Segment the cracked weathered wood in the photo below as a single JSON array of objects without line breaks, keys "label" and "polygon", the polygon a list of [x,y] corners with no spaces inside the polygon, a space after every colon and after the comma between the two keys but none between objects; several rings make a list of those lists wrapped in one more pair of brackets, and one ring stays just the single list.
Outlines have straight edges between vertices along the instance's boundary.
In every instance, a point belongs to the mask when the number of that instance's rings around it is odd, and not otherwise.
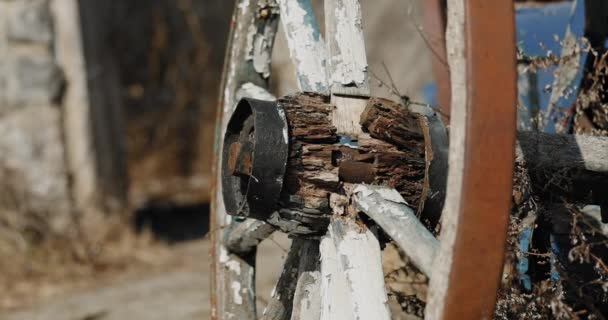
[{"label": "cracked weathered wood", "polygon": [[371,98],[360,118],[360,123],[364,131],[369,133],[373,138],[388,142],[407,154],[408,160],[408,175],[404,176],[395,170],[388,170],[387,174],[394,182],[385,185],[397,188],[403,195],[402,185],[411,182],[416,177],[419,183],[419,188],[408,192],[406,199],[416,210],[419,215],[424,211],[425,204],[429,203],[429,210],[425,210],[424,220],[429,220],[430,225],[435,225],[439,219],[445,193],[445,170],[447,170],[447,134],[441,121],[431,112],[424,114],[412,112],[402,105],[386,99],[376,98]]},{"label": "cracked weathered wood", "polygon": [[300,91],[315,92],[323,93],[328,91],[328,86],[327,75],[325,67],[326,63],[326,47],[319,30],[319,26],[316,18],[314,14],[310,0],[278,0],[281,14],[281,20],[286,37],[290,53],[291,60],[295,66],[297,82]]},{"label": "cracked weathered wood", "polygon": [[[285,112],[288,123],[290,142],[290,150],[282,194],[279,213],[285,216],[293,209],[311,217],[326,217],[326,223],[319,225],[324,228],[331,213],[329,202],[330,193],[339,192],[340,182],[378,184],[385,185],[396,188],[410,204],[418,207],[420,196],[424,188],[425,174],[425,150],[423,134],[413,133],[406,147],[398,147],[365,135],[360,137],[356,148],[338,143],[339,139],[331,118],[337,115],[332,114],[333,105],[329,103],[327,96],[306,93],[282,98],[279,101]],[[420,128],[412,128],[412,132],[420,132]]]},{"label": "cracked weathered wood", "polygon": [[[220,108],[218,111],[217,132],[214,149],[219,150],[223,142],[223,136],[228,121],[237,101],[237,92],[246,85],[255,86],[257,90],[240,90],[246,94],[253,92],[261,92],[259,99],[269,95],[264,93],[268,86],[271,55],[278,22],[278,9],[273,0],[240,0],[235,3],[235,8],[224,69]],[[255,250],[246,256],[230,253],[223,243],[225,227],[232,221],[225,211],[220,184],[214,186],[214,193],[211,217],[211,238],[214,245],[211,251],[212,261],[211,273],[212,319],[223,320],[233,319],[256,320],[255,281]],[[216,183],[221,180],[219,166],[222,162],[221,155],[217,157],[214,173]]]},{"label": "cracked weathered wood", "polygon": [[439,249],[439,242],[433,235],[418,219],[414,212],[396,190],[391,188],[365,185],[360,185],[355,188],[353,198],[355,207],[363,212],[371,218],[388,234],[410,259],[412,263],[428,276],[431,274],[435,257]]},{"label": "cracked weathered wood", "polygon": [[292,320],[316,320],[320,319],[321,307],[321,282],[319,240],[307,240],[303,245],[300,251],[300,258],[298,272],[298,278],[293,300],[293,309],[291,317]]},{"label": "cracked weathered wood", "polygon": [[351,305],[355,319],[368,319],[387,320],[391,319],[388,303],[388,299],[385,288],[380,246],[376,236],[363,225],[359,225],[352,219],[348,217],[334,219],[330,225],[329,234],[333,240],[341,265],[342,270],[345,274],[350,294]]},{"label": "cracked weathered wood", "polygon": [[242,222],[234,222],[229,226],[225,236],[225,246],[230,252],[237,253],[248,253],[254,251],[258,245],[260,243],[274,233],[276,229],[275,227],[263,221],[252,219],[247,219]]},{"label": "cracked weathered wood", "polygon": [[[523,131],[518,133],[515,162],[529,169],[536,183],[543,188],[547,183],[560,175],[568,177],[574,187],[557,190],[553,188],[550,192],[575,199],[582,200],[594,190],[594,197],[598,198],[598,190],[608,189],[608,138],[589,136],[552,134]],[[425,209],[423,218],[438,221],[438,216],[433,217],[431,212],[427,212],[426,203],[434,203],[436,195],[445,193],[443,180],[438,185],[436,179],[444,179],[448,162],[441,164],[433,177],[430,169],[433,160],[448,160],[436,158],[446,146],[446,140],[431,133],[430,121],[432,114],[423,115],[411,112],[399,104],[385,99],[371,98],[361,117],[361,125],[372,137],[389,143],[402,150],[418,150],[407,155],[410,163],[427,161],[426,166],[427,170],[423,189],[412,192],[412,198],[417,198],[416,202],[410,204],[420,213]],[[407,181],[409,177],[396,176],[395,180]],[[396,187],[403,194],[398,185],[387,184]],[[392,169],[388,175],[398,172]],[[440,122],[434,126],[443,126]],[[406,197],[409,203],[411,198]],[[434,181],[436,186],[432,188]]]},{"label": "cracked weathered wood", "polygon": [[298,274],[300,262],[300,254],[301,250],[306,244],[306,240],[298,239],[294,239],[284,264],[283,270],[271,294],[270,300],[263,313],[261,320],[287,320],[291,318],[293,306],[293,299],[298,279]]}]

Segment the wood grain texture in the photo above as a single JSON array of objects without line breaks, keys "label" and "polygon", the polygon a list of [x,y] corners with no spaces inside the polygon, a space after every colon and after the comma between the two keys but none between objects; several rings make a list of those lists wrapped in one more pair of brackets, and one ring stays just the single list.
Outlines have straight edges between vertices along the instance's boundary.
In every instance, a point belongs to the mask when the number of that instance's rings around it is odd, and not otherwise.
[{"label": "wood grain texture", "polygon": [[424,187],[425,175],[425,153],[424,138],[419,127],[419,122],[415,121],[412,128],[402,128],[411,133],[401,141],[402,145],[395,145],[364,135],[360,137],[356,147],[340,144],[338,134],[331,118],[337,115],[332,113],[333,105],[329,103],[329,97],[322,95],[305,93],[281,98],[279,101],[285,112],[288,123],[290,142],[290,150],[280,205],[282,215],[287,216],[293,211],[299,211],[301,216],[307,216],[311,218],[325,217],[325,223],[320,226],[325,228],[332,213],[329,204],[330,193],[339,192],[341,182],[385,185],[396,188],[411,205],[418,207]]}]

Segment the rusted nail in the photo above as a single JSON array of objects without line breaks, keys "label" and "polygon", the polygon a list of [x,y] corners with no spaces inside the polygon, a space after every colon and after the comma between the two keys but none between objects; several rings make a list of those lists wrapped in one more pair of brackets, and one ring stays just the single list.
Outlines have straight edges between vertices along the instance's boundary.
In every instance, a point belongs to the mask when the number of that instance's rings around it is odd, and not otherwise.
[{"label": "rusted nail", "polygon": [[375,177],[374,171],[373,164],[364,162],[352,161],[346,160],[339,163],[339,176],[340,180],[349,183],[366,183],[368,184],[373,182]]}]

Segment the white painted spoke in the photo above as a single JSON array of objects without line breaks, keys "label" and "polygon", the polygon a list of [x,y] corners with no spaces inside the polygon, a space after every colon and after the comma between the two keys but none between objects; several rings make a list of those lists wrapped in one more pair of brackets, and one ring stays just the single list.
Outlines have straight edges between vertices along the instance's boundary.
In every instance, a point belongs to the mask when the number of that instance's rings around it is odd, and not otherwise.
[{"label": "white painted spoke", "polygon": [[226,247],[232,252],[239,253],[248,253],[256,249],[260,242],[269,237],[276,229],[274,226],[270,225],[263,221],[252,219],[247,219],[242,222],[233,222],[227,231],[225,243]]},{"label": "white painted spoke", "polygon": [[354,319],[368,319],[387,320],[391,319],[382,268],[381,251],[377,238],[364,226],[358,225],[354,220],[347,218],[338,218],[330,224],[329,233],[334,243],[343,273],[345,274],[350,293]]},{"label": "white painted spoke", "polygon": [[332,93],[337,94],[358,95],[369,96],[368,66],[365,48],[362,26],[361,6],[358,0],[325,0],[326,37],[328,45],[328,62],[330,77],[330,88]]},{"label": "white painted spoke", "polygon": [[358,0],[325,0],[325,15],[328,56],[327,60],[328,66],[330,89],[332,96],[332,102],[336,107],[332,119],[338,133],[356,139],[363,133],[359,124],[359,118],[367,103],[367,98],[370,93],[368,74],[368,66],[362,27],[361,7]]},{"label": "white painted spoke", "polygon": [[376,222],[398,245],[418,268],[428,276],[430,276],[433,266],[433,261],[439,249],[439,242],[426,228],[419,220],[412,209],[407,206],[405,201],[402,197],[395,189],[384,187],[364,185],[359,185],[355,190],[354,202],[357,209],[361,210]]},{"label": "white painted spoke", "polygon": [[350,320],[354,318],[351,300],[351,295],[349,287],[346,281],[346,277],[342,270],[339,256],[332,238],[328,235],[322,238],[320,245],[321,265],[321,320]]},{"label": "white painted spoke", "polygon": [[291,317],[292,320],[316,320],[320,319],[321,307],[321,297],[320,293],[321,283],[320,260],[319,247],[319,241],[311,240],[307,240],[300,251],[300,261],[298,273],[298,280],[293,301],[293,309]]},{"label": "white painted spoke", "polygon": [[298,85],[301,91],[318,92],[327,92],[328,88],[327,74],[325,69],[326,49],[325,44],[321,36],[316,18],[312,10],[310,0],[278,0],[280,8],[281,18],[282,24],[285,31],[291,58],[295,66]]}]

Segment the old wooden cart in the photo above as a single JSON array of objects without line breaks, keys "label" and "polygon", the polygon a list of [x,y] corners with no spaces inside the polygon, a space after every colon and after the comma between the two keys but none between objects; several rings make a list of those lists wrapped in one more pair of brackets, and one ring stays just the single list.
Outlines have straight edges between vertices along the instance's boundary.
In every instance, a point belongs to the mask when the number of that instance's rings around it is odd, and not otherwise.
[{"label": "old wooden cart", "polygon": [[[415,108],[371,96],[359,0],[325,0],[325,41],[321,35],[309,0],[239,0],[236,5],[224,73],[221,109],[218,118],[216,149],[216,183],[212,218],[213,260],[213,319],[256,319],[255,262],[257,245],[278,228],[294,238],[285,266],[261,319],[390,319],[381,265],[379,237],[383,234],[394,240],[416,266],[431,279],[425,318],[430,319],[490,319],[493,313],[504,257],[506,230],[510,212],[514,163],[544,170],[565,169],[604,177],[608,169],[608,140],[600,138],[516,132],[516,57],[512,0],[447,0],[447,59],[451,89],[449,103],[449,134],[440,116],[430,107]],[[270,59],[279,20],[284,26],[301,93],[277,99],[269,93]],[[428,1],[430,6],[439,6],[440,1]]]}]

